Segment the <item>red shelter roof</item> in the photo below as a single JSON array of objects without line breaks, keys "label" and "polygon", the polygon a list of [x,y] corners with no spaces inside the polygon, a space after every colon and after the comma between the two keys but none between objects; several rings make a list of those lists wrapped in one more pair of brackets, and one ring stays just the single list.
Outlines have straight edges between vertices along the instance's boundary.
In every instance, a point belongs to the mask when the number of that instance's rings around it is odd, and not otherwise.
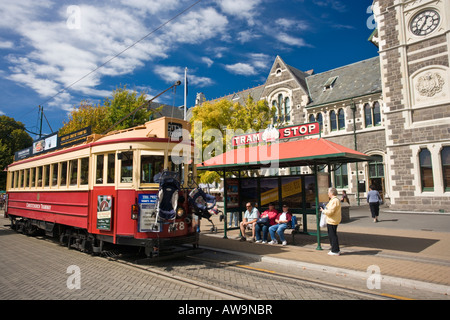
[{"label": "red shelter roof", "polygon": [[197,165],[197,169],[202,170],[216,171],[246,169],[255,169],[263,167],[288,167],[310,165],[318,164],[316,165],[339,163],[370,161],[370,157],[362,153],[324,139],[319,138],[276,143],[265,145],[252,146],[247,148],[239,148],[229,151],[205,161]]}]

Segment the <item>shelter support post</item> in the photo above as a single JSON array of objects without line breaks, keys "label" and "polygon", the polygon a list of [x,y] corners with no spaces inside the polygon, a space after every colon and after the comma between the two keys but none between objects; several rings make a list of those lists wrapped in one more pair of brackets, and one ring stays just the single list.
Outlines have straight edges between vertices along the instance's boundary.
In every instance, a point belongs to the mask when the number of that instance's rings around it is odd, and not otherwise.
[{"label": "shelter support post", "polygon": [[223,210],[224,218],[224,239],[228,239],[227,236],[227,193],[226,176],[226,172],[224,169],[223,174],[223,185],[224,195],[223,202],[224,206]]},{"label": "shelter support post", "polygon": [[321,239],[320,220],[319,201],[319,195],[318,180],[317,176],[318,172],[318,169],[317,164],[314,164],[314,169],[315,189],[315,201],[316,219],[317,239],[317,246],[316,250],[322,250],[321,243]]}]

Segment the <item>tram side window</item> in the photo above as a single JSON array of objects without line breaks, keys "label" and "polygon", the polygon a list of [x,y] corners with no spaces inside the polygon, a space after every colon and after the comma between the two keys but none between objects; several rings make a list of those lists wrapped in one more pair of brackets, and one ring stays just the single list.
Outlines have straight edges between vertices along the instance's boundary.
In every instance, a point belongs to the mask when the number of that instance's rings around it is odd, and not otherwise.
[{"label": "tram side window", "polygon": [[164,156],[146,155],[142,155],[141,158],[141,178],[140,182],[143,183],[156,183],[154,180],[155,176],[161,172],[162,172],[164,165]]},{"label": "tram side window", "polygon": [[37,182],[36,187],[42,187],[42,175],[43,167],[37,167],[36,170],[36,180]]},{"label": "tram side window", "polygon": [[24,172],[23,177],[24,175],[24,183],[23,187],[26,188],[28,187],[29,177],[29,169],[25,169]]},{"label": "tram side window", "polygon": [[17,186],[17,182],[16,184],[17,178],[17,173],[18,173],[17,171],[13,171],[11,175],[11,188],[16,188]]},{"label": "tram side window", "polygon": [[78,159],[74,159],[69,161],[69,184],[72,186],[77,186],[78,182],[77,183],[78,175]]},{"label": "tram side window", "polygon": [[107,159],[107,166],[108,164],[107,171],[107,183],[114,183],[115,181],[115,154],[108,154]]},{"label": "tram side window", "polygon": [[96,170],[96,183],[99,184],[103,183],[103,179],[104,161],[104,156],[102,155],[97,155]]},{"label": "tram side window", "polygon": [[88,184],[89,162],[89,158],[87,157],[81,159],[80,170],[81,168],[80,175],[80,183],[81,185],[85,185]]},{"label": "tram side window", "polygon": [[14,182],[15,175],[15,171],[11,171],[10,175],[10,179],[9,184],[7,188],[9,187],[9,189],[11,189],[15,187]]},{"label": "tram side window", "polygon": [[18,188],[22,188],[23,186],[24,175],[24,171],[22,170],[19,171],[18,187]]},{"label": "tram side window", "polygon": [[68,186],[67,185],[67,162],[61,162],[60,164],[61,170],[60,183],[60,187]]},{"label": "tram side window", "polygon": [[133,152],[122,152],[121,155],[122,158],[121,163],[121,174],[120,181],[123,183],[129,183],[133,182]]},{"label": "tram side window", "polygon": [[57,186],[58,174],[58,165],[59,164],[55,163],[51,165],[51,171],[52,179],[51,186]]},{"label": "tram side window", "polygon": [[43,175],[44,187],[49,187],[50,177],[50,165],[45,165],[43,168]]},{"label": "tram side window", "polygon": [[35,187],[35,168],[30,168],[30,187],[33,188]]}]

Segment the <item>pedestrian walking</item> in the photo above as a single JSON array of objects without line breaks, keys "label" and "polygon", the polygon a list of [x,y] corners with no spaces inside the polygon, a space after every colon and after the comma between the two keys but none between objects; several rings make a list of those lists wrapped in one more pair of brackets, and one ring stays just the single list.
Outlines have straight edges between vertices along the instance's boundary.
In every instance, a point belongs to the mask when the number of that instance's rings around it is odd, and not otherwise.
[{"label": "pedestrian walking", "polygon": [[379,206],[382,200],[380,195],[378,191],[374,189],[374,185],[370,185],[369,187],[369,191],[367,195],[367,201],[369,204],[370,209],[373,220],[374,218],[374,223],[378,222],[379,210]]},{"label": "pedestrian walking", "polygon": [[327,253],[330,255],[340,255],[340,250],[338,238],[337,233],[337,228],[342,219],[341,214],[341,203],[337,196],[337,190],[334,188],[329,188],[328,192],[328,196],[330,199],[325,209],[320,208],[321,213],[326,215],[327,228],[328,234],[330,240],[331,250]]},{"label": "pedestrian walking", "polygon": [[349,199],[347,194],[345,190],[343,190],[342,193],[341,202],[346,202],[350,205]]}]

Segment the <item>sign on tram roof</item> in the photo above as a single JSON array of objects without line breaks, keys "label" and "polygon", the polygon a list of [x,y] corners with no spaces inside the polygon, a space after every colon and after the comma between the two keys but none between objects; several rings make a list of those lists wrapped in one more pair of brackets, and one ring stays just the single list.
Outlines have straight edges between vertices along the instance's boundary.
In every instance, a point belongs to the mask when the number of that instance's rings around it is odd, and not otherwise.
[{"label": "sign on tram roof", "polygon": [[16,161],[21,160],[43,153],[63,148],[80,142],[84,139],[91,134],[91,128],[90,126],[71,133],[58,137],[58,133],[53,133],[34,141],[32,146],[28,148],[15,152],[14,160]]}]

